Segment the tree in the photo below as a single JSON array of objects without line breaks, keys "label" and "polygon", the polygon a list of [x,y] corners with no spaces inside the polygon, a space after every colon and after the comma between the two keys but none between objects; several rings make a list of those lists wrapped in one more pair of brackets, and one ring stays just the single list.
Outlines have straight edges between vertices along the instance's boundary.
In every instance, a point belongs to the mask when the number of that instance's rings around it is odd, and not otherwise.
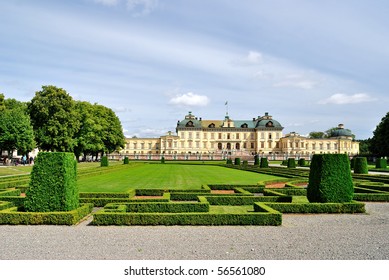
[{"label": "tree", "polygon": [[380,157],[387,156],[389,156],[389,140],[388,142],[389,136],[389,112],[388,112],[385,117],[382,118],[380,123],[377,125],[372,138],[369,146],[372,153]]},{"label": "tree", "polygon": [[324,138],[324,132],[317,132],[313,131],[315,132],[310,132],[309,134],[309,138],[314,139],[319,139]]},{"label": "tree", "polygon": [[4,110],[5,109],[4,98],[4,94],[0,93],[0,112]]},{"label": "tree", "polygon": [[80,124],[79,118],[75,109],[75,103],[72,98],[64,89],[49,85],[50,86],[42,86],[42,90],[36,92],[34,98],[28,104],[28,111],[30,115],[32,124],[35,132],[35,136],[38,147],[42,150],[49,151],[73,151],[75,143],[74,135],[79,130]]},{"label": "tree", "polygon": [[10,158],[14,150],[18,150],[19,154],[25,155],[29,152],[35,148],[35,144],[34,137],[33,128],[31,124],[30,119],[22,107],[9,109],[7,108],[3,110],[0,116],[0,150],[6,150]]}]

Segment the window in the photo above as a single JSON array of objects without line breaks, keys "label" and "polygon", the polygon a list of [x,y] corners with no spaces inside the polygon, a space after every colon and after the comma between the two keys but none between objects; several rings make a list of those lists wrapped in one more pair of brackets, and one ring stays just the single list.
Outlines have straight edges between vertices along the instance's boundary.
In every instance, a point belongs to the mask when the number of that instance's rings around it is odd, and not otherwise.
[{"label": "window", "polygon": [[264,148],[264,142],[261,142],[261,148]]},{"label": "window", "polygon": [[240,150],[240,144],[238,143],[237,142],[235,146],[236,150]]},{"label": "window", "polygon": [[248,127],[247,123],[245,123],[241,125],[241,128],[247,128]]},{"label": "window", "polygon": [[196,139],[200,139],[200,133],[198,132],[196,132]]},{"label": "window", "polygon": [[211,139],[214,139],[214,133],[211,133]]},{"label": "window", "polygon": [[227,149],[230,150],[231,150],[231,143],[227,143]]},{"label": "window", "polygon": [[188,132],[188,139],[192,139],[192,132]]},{"label": "window", "polygon": [[218,139],[222,139],[222,133],[218,133]]},{"label": "window", "polygon": [[251,143],[251,149],[254,149],[254,143]]},{"label": "window", "polygon": [[332,149],[330,147],[330,143],[327,143],[327,150],[328,150]]},{"label": "window", "polygon": [[194,125],[192,121],[190,121],[186,123],[186,127],[194,127]]},{"label": "window", "polygon": [[227,133],[227,139],[230,139],[230,133]]},{"label": "window", "polygon": [[218,143],[218,149],[221,150],[222,150],[222,143]]},{"label": "window", "polygon": [[236,139],[239,139],[239,133],[236,133]]},{"label": "window", "polygon": [[270,139],[272,139],[272,134],[270,132],[268,135],[269,140]]},{"label": "window", "polygon": [[182,136],[180,136],[183,140],[185,137],[185,133],[183,132],[182,131],[180,135]]}]

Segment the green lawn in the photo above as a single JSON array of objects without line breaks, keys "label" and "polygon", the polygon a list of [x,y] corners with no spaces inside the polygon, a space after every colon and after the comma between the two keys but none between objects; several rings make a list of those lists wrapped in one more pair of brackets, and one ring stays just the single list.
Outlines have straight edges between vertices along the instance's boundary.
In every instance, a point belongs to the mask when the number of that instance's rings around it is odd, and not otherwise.
[{"label": "green lawn", "polygon": [[[203,165],[167,164],[155,164],[139,163],[126,166],[109,167],[111,171],[103,173],[84,176],[80,176],[78,180],[79,192],[119,192],[126,191],[133,188],[154,188],[177,189],[200,189],[202,184],[255,184],[260,181],[274,179],[278,178],[274,176],[232,169],[219,166]],[[95,167],[103,170],[105,168]]]}]

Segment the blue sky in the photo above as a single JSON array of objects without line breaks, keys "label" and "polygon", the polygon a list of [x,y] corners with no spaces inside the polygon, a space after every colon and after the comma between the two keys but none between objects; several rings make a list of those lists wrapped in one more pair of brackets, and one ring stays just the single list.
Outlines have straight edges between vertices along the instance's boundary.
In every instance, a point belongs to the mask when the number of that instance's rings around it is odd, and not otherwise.
[{"label": "blue sky", "polygon": [[43,1],[16,0],[0,2],[0,91],[7,97],[29,102],[42,85],[54,85],[65,89],[74,99],[98,103],[111,108],[118,114],[126,136],[151,137],[163,135],[169,130],[174,131],[176,123],[190,111],[204,119],[224,119],[227,100],[230,118],[238,120],[250,119],[268,112],[285,127],[284,134],[293,131],[305,135],[312,131],[323,131],[342,123],[355,134],[357,139],[370,138],[376,126],[388,111],[389,67],[389,2],[384,0],[337,1],[291,0],[222,0],[95,0]]}]

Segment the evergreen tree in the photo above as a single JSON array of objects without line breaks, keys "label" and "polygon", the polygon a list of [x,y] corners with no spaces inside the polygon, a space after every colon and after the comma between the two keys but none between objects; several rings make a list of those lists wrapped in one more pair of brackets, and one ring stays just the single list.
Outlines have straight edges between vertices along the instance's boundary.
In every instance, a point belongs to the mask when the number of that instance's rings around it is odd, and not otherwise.
[{"label": "evergreen tree", "polygon": [[383,117],[373,133],[373,136],[370,142],[370,151],[380,157],[389,156],[389,140],[388,142],[389,136],[389,112],[388,112],[385,117]]}]

